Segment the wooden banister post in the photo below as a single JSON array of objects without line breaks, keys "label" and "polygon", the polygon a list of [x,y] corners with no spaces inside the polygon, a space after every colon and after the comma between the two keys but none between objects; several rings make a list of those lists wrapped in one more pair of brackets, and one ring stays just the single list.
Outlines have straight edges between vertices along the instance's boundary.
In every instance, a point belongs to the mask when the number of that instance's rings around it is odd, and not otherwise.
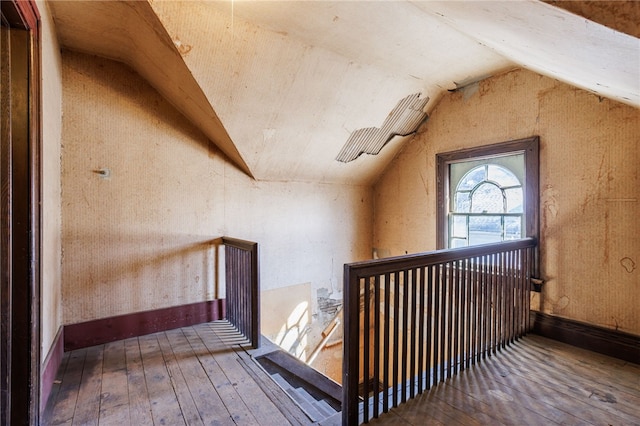
[{"label": "wooden banister post", "polygon": [[357,275],[351,273],[349,265],[344,265],[344,346],[343,369],[343,378],[342,425],[358,425],[358,410],[359,400],[358,396],[359,366],[359,303],[360,299],[359,282]]}]

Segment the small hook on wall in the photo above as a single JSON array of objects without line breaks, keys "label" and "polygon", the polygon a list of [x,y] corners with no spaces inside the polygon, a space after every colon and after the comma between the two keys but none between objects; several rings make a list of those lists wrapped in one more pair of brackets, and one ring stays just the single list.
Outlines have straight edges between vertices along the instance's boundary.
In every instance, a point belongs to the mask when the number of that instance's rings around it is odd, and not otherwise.
[{"label": "small hook on wall", "polygon": [[111,174],[111,170],[108,168],[100,168],[102,169],[93,170],[93,172],[99,175],[102,179],[106,179],[110,178]]}]

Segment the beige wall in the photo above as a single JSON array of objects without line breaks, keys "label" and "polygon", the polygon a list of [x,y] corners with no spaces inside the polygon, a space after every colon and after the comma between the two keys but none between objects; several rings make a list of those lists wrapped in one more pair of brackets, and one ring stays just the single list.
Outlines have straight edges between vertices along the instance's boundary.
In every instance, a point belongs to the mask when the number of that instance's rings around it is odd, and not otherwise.
[{"label": "beige wall", "polygon": [[640,221],[638,217],[640,193],[639,155],[640,115],[638,109],[607,100],[524,70],[518,70],[485,80],[477,86],[445,96],[436,107],[422,131],[393,162],[374,188],[374,246],[382,255],[394,255],[435,249],[435,155],[440,152],[539,135],[541,144],[540,161],[541,270],[546,282],[540,303],[541,310],[548,313],[640,335]]},{"label": "beige wall", "polygon": [[41,341],[42,361],[44,361],[62,324],[61,283],[61,190],[60,165],[62,114],[62,80],[60,51],[50,13],[45,3],[36,2],[41,16],[42,32],[42,103],[43,115],[42,132],[43,138],[42,167],[42,254],[41,271],[42,277],[41,310]]},{"label": "beige wall", "polygon": [[[62,153],[63,297],[65,324],[212,299],[219,296],[216,249],[206,243],[223,235],[260,242],[262,286],[265,290],[310,283],[312,294],[322,287],[335,291],[341,287],[342,263],[369,258],[371,250],[372,208],[371,191],[368,187],[307,183],[254,181],[236,169],[196,130],[133,71],[118,63],[76,53],[63,52],[63,149]],[[108,168],[111,176],[103,177],[94,171]],[[263,316],[270,315],[269,309],[263,309]]]}]

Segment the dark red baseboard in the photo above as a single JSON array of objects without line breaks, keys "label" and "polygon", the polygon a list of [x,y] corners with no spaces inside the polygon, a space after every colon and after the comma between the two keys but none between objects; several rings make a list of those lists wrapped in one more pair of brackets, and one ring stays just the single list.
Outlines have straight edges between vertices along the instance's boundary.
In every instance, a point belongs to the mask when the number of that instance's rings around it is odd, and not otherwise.
[{"label": "dark red baseboard", "polygon": [[68,351],[152,333],[221,319],[225,318],[225,302],[223,298],[217,300],[201,302],[149,311],[138,312],[124,315],[68,325],[64,326],[64,351]]},{"label": "dark red baseboard", "polygon": [[49,396],[51,392],[58,369],[61,363],[64,352],[63,340],[63,327],[60,327],[58,331],[51,347],[44,361],[41,374],[41,388],[40,411],[42,413],[44,412]]},{"label": "dark red baseboard", "polygon": [[550,315],[539,312],[531,311],[534,326],[532,331],[537,334],[575,346],[630,362],[640,364],[640,336],[633,335],[580,322]]}]

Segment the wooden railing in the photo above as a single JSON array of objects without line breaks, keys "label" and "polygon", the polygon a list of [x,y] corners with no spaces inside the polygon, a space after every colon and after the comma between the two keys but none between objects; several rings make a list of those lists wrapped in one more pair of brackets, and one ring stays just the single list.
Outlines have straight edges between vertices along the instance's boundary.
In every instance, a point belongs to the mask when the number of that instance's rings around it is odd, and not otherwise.
[{"label": "wooden railing", "polygon": [[501,349],[530,330],[529,315],[530,282],[535,262],[536,239],[528,238],[522,240],[368,261],[344,265],[344,302],[343,425],[353,425],[368,421],[430,388]]},{"label": "wooden railing", "polygon": [[222,241],[225,246],[225,270],[226,292],[226,317],[250,342],[253,348],[258,348],[260,341],[260,319],[258,243],[256,243],[227,237],[223,237]]}]

